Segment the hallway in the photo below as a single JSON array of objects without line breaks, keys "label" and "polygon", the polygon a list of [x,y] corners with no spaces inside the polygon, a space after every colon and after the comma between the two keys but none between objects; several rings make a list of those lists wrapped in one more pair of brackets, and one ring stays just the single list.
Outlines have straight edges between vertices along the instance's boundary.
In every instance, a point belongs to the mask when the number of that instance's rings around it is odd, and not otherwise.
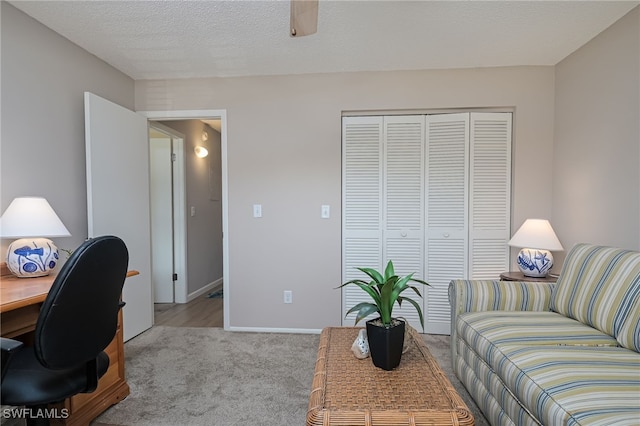
[{"label": "hallway", "polygon": [[160,325],[178,327],[223,327],[223,297],[209,297],[203,295],[185,304],[172,303],[158,304],[154,304],[154,312],[155,318],[154,325]]}]

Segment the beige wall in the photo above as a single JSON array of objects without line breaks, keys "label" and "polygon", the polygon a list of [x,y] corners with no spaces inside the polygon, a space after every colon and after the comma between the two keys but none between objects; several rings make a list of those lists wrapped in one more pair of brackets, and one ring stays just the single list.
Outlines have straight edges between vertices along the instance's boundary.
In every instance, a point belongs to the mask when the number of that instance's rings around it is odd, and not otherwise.
[{"label": "beige wall", "polygon": [[[329,74],[244,78],[201,79],[136,82],[136,109],[149,111],[227,109],[228,173],[230,323],[232,327],[297,328],[318,328],[341,323],[340,290],[333,290],[341,281],[341,116],[344,111],[386,111],[489,107],[514,109],[514,190],[513,224],[518,227],[527,217],[550,217],[551,211],[554,76],[553,67],[518,67],[510,68],[430,71]],[[321,204],[330,204],[332,215],[328,220],[319,218]],[[263,218],[252,218],[252,204],[263,204]],[[293,290],[293,305],[283,305],[283,290]]]},{"label": "beige wall", "polygon": [[[73,237],[53,239],[60,248],[74,249],[87,237],[87,223],[83,92],[89,91],[130,109],[134,108],[134,84],[133,80],[16,9],[5,1],[0,3],[1,19],[1,79],[0,210],[4,211],[14,197],[28,195],[45,196],[71,233]],[[1,251],[3,255],[10,240],[2,240]]]},{"label": "beige wall", "polygon": [[636,7],[633,11],[556,66],[555,133],[554,160],[553,223],[564,246],[568,249],[578,242],[588,242],[640,250],[640,33],[640,7]]},{"label": "beige wall", "polygon": [[[340,291],[332,289],[340,283],[340,203],[341,197],[340,118],[343,111],[378,111],[489,107],[514,109],[513,228],[529,217],[550,217],[564,245],[586,240],[636,248],[640,247],[639,107],[638,8],[556,67],[537,67],[344,74],[135,82],[131,79],[5,3],[1,2],[2,35],[1,186],[2,210],[16,195],[46,195],[74,237],[57,241],[61,247],[76,247],[86,236],[86,194],[82,92],[86,89],[124,106],[141,110],[227,109],[229,230],[231,327],[317,328],[341,322]],[[319,219],[321,204],[331,204],[332,219]],[[251,205],[263,204],[263,219],[253,219]],[[293,305],[282,304],[282,290],[293,290]]]}]

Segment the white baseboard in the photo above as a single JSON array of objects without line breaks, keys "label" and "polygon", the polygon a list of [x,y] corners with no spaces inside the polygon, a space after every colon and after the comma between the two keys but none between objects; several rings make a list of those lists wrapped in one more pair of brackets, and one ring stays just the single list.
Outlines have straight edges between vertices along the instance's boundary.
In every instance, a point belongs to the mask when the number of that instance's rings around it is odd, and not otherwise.
[{"label": "white baseboard", "polygon": [[236,327],[232,326],[228,328],[228,331],[241,332],[249,332],[270,333],[309,334],[320,334],[322,330],[320,329],[310,329],[288,328],[273,328],[251,327]]},{"label": "white baseboard", "polygon": [[210,293],[219,288],[221,289],[223,284],[223,277],[217,280],[208,284],[203,287],[192,293],[188,294],[187,299],[187,303],[191,301],[204,294]]}]

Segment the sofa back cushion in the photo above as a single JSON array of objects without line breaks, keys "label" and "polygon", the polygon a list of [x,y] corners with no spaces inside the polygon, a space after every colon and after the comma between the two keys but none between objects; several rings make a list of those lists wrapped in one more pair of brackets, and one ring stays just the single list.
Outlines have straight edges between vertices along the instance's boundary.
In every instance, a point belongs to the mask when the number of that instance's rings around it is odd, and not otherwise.
[{"label": "sofa back cushion", "polygon": [[551,297],[550,306],[551,310],[584,323],[612,336],[624,347],[640,352],[640,253],[622,249],[584,244],[577,244],[568,254]]}]

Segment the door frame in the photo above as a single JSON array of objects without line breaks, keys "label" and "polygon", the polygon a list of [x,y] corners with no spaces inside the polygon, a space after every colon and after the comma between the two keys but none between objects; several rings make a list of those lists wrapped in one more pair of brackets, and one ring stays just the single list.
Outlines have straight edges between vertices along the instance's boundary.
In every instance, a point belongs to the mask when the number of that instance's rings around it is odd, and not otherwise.
[{"label": "door frame", "polygon": [[171,128],[155,121],[149,121],[149,127],[167,135],[172,139],[171,146],[171,153],[175,154],[175,158],[172,169],[172,203],[173,207],[172,216],[173,238],[173,272],[179,277],[173,282],[174,290],[174,303],[187,303],[187,285],[186,250],[186,189],[185,166],[184,143],[185,136]]},{"label": "door frame", "polygon": [[168,120],[184,120],[195,119],[199,120],[208,119],[219,119],[221,122],[221,161],[222,183],[222,219],[223,241],[223,319],[223,326],[224,330],[229,330],[230,306],[230,301],[231,293],[230,288],[229,265],[228,216],[228,192],[227,135],[227,113],[226,109],[207,109],[205,110],[175,110],[153,111],[136,111],[140,114],[144,116],[149,120],[157,121]]}]

